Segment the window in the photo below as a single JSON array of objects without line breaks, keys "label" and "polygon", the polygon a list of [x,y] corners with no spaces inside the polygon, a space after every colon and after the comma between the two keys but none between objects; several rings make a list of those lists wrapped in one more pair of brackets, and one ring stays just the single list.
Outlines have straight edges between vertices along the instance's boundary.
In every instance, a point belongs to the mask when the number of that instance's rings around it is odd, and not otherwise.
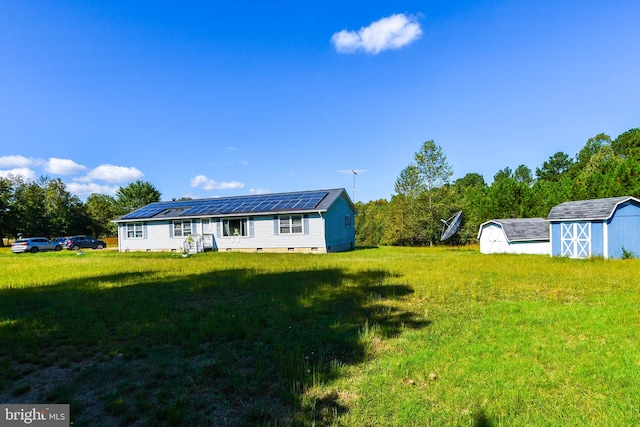
[{"label": "window", "polygon": [[127,223],[126,228],[126,238],[129,239],[141,239],[144,237],[143,228],[143,223],[141,222],[138,222],[134,223]]},{"label": "window", "polygon": [[192,234],[191,227],[191,222],[192,221],[189,220],[185,221],[173,221],[174,236],[177,237],[186,237]]},{"label": "window", "polygon": [[227,237],[242,236],[247,236],[247,218],[239,218],[237,219],[223,219],[223,236]]},{"label": "window", "polygon": [[285,216],[279,216],[279,234],[303,234],[302,215],[289,215]]},{"label": "window", "polygon": [[345,217],[345,228],[350,228],[351,226],[351,216],[347,215]]}]

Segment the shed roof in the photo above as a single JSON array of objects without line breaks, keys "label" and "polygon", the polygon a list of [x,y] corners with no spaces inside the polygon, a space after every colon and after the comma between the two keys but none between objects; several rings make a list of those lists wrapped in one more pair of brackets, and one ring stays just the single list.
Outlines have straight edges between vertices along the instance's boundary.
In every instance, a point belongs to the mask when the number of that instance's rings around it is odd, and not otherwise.
[{"label": "shed roof", "polygon": [[523,241],[547,241],[550,239],[549,224],[544,218],[519,218],[515,219],[493,219],[482,224],[479,229],[478,240],[484,226],[488,224],[496,224],[502,228],[508,241],[510,242]]},{"label": "shed roof", "polygon": [[158,202],[152,203],[128,213],[114,220],[114,222],[122,222],[158,219],[207,217],[285,213],[324,212],[342,195],[355,212],[355,208],[345,189],[334,189],[281,193],[201,199]]},{"label": "shed roof", "polygon": [[578,220],[607,220],[612,216],[619,205],[630,200],[640,203],[640,200],[630,196],[615,197],[598,199],[576,201],[566,202],[553,207],[547,217],[547,221]]}]

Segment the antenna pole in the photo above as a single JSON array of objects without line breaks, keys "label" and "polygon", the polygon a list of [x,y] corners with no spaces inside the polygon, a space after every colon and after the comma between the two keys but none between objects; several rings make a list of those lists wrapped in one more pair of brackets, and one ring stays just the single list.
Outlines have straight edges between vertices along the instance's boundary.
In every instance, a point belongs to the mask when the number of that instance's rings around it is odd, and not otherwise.
[{"label": "antenna pole", "polygon": [[352,196],[353,202],[355,202],[356,183],[356,176],[358,175],[356,171],[354,170],[352,170],[353,176],[353,188],[352,192],[353,198]]}]

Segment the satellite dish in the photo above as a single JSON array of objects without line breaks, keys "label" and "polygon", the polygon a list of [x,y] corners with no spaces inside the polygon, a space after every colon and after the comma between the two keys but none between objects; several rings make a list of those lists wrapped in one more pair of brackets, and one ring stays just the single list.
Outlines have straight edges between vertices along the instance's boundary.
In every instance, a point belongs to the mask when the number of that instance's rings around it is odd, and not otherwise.
[{"label": "satellite dish", "polygon": [[450,238],[459,231],[461,225],[462,215],[462,211],[459,211],[447,220],[441,219],[441,221],[444,225],[443,230],[441,237],[441,241],[444,241]]}]

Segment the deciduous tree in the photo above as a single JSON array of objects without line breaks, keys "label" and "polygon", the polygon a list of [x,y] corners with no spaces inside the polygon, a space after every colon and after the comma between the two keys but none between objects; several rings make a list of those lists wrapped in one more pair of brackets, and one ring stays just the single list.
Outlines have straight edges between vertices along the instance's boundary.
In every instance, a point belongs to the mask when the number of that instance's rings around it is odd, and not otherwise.
[{"label": "deciduous tree", "polygon": [[[440,217],[442,210],[442,205],[448,203],[446,199],[450,197],[451,191],[435,191],[447,185],[454,172],[448,163],[441,147],[432,140],[425,141],[419,151],[415,153],[413,162],[402,170],[395,186],[398,197],[393,198],[391,204],[395,204],[390,211],[399,223],[393,227],[400,232],[393,238],[397,242],[409,242],[415,244],[433,243],[440,227]],[[400,214],[398,210],[399,205],[405,211]]]},{"label": "deciduous tree", "polygon": [[117,214],[122,215],[151,203],[160,201],[161,197],[161,193],[151,183],[144,181],[138,180],[124,187],[120,187],[116,192],[116,202],[118,211]]},{"label": "deciduous tree", "polygon": [[374,201],[371,201],[365,204],[361,202],[356,203],[356,209],[358,213],[356,217],[356,244],[359,246],[377,246],[384,243],[384,224],[386,213],[389,203],[387,200],[382,199]]},{"label": "deciduous tree", "polygon": [[459,234],[461,243],[468,243],[474,241],[477,235],[478,229],[481,224],[488,219],[487,206],[487,186],[482,175],[475,173],[469,173],[454,182],[455,191],[458,197],[460,209],[463,211],[463,222]]},{"label": "deciduous tree", "polygon": [[422,146],[419,152],[415,154],[414,159],[424,186],[427,191],[434,189],[448,183],[454,171],[447,161],[446,157],[440,146],[436,145],[433,140],[427,140]]},{"label": "deciduous tree", "polygon": [[13,218],[15,222],[11,228],[14,236],[21,232],[25,237],[32,236],[39,236],[48,237],[51,229],[47,213],[46,198],[46,189],[32,181],[27,182],[17,177],[14,182],[14,195],[12,205]]},{"label": "deciduous tree", "polygon": [[10,178],[0,177],[0,246],[4,246],[4,237],[11,237],[12,231],[10,225],[12,222],[12,214],[11,205],[13,194],[13,184]]},{"label": "deciduous tree", "polygon": [[116,234],[116,225],[110,221],[117,217],[117,207],[116,200],[111,196],[100,194],[92,194],[86,199],[85,208],[90,219],[92,234],[99,236],[107,236]]}]

